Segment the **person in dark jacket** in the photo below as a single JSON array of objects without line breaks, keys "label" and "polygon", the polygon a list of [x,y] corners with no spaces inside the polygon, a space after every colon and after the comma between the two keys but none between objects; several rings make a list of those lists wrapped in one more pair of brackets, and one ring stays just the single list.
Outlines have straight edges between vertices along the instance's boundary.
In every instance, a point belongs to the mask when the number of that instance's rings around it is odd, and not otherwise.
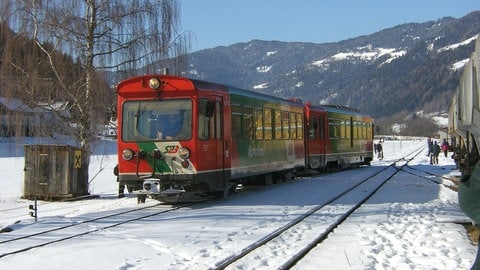
[{"label": "person in dark jacket", "polygon": [[430,164],[438,164],[438,157],[440,153],[441,150],[439,145],[438,145],[437,141],[435,141],[432,147],[431,151]]},{"label": "person in dark jacket", "polygon": [[379,160],[382,160],[384,156],[383,155],[383,148],[381,143],[380,141],[377,145],[377,154],[378,154],[377,156]]},{"label": "person in dark jacket", "polygon": [[427,141],[427,156],[431,157],[431,152],[433,144],[432,140],[430,136],[428,136]]}]

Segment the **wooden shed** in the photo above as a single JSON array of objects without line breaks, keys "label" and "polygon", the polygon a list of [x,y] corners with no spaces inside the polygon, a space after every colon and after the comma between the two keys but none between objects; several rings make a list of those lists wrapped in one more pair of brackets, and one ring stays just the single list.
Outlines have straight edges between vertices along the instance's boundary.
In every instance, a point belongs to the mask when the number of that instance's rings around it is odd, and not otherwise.
[{"label": "wooden shed", "polygon": [[75,197],[88,195],[88,180],[83,172],[82,165],[82,153],[81,149],[66,145],[25,145],[25,161],[24,194],[24,198],[29,199],[35,198],[45,200],[63,200]]}]

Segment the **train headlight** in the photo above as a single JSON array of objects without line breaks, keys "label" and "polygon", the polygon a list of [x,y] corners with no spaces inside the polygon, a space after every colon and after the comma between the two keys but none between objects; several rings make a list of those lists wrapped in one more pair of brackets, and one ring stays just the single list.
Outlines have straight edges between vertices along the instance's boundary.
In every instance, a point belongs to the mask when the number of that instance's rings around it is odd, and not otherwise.
[{"label": "train headlight", "polygon": [[148,83],[149,87],[154,90],[156,90],[160,87],[161,83],[159,79],[157,78],[151,78]]},{"label": "train headlight", "polygon": [[180,158],[184,159],[188,159],[190,156],[190,150],[187,148],[183,148],[183,147],[179,149],[178,153]]},{"label": "train headlight", "polygon": [[152,183],[146,182],[148,183],[144,183],[144,189],[148,191],[152,189]]},{"label": "train headlight", "polygon": [[127,148],[128,149],[124,149],[122,153],[122,158],[127,161],[132,159],[134,155],[133,151],[132,150]]}]

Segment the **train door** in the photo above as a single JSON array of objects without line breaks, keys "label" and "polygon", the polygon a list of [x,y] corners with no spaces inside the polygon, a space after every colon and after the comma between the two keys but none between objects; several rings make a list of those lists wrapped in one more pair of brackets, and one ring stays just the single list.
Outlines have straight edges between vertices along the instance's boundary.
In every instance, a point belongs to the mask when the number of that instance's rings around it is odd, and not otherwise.
[{"label": "train door", "polygon": [[327,146],[326,142],[325,133],[325,118],[324,118],[326,114],[322,113],[318,113],[312,112],[309,119],[309,124],[307,136],[307,144],[308,158],[309,166],[314,169],[323,168],[325,165],[325,158]]},{"label": "train door", "polygon": [[329,122],[325,120],[328,118],[326,113],[320,115],[319,120],[319,136],[321,143],[321,161],[322,167],[325,167],[327,158],[326,157],[328,147],[329,147],[327,143],[327,127],[329,127],[325,124]]},{"label": "train door", "polygon": [[209,153],[211,154],[210,161],[215,172],[214,178],[216,179],[214,188],[218,190],[223,190],[225,195],[229,188],[230,172],[225,170],[230,166],[230,146],[228,133],[230,135],[229,128],[230,128],[229,121],[230,120],[225,117],[229,115],[225,111],[225,96],[215,95],[210,98],[209,104],[210,102],[212,109],[212,113],[210,127],[211,130],[209,138]]},{"label": "train door", "polygon": [[222,120],[223,122],[223,101],[221,96],[214,96],[214,97],[200,99],[199,104],[198,134],[199,142],[198,148],[200,163],[203,164],[202,169],[207,172],[211,190],[219,190],[224,188],[224,169],[225,171],[223,152],[224,151],[223,140],[224,134]]},{"label": "train door", "polygon": [[217,159],[216,162],[216,166],[220,171],[220,178],[225,180],[225,158],[224,131],[223,102],[223,98],[220,96],[215,96],[214,107],[214,140],[216,151],[216,155]]}]

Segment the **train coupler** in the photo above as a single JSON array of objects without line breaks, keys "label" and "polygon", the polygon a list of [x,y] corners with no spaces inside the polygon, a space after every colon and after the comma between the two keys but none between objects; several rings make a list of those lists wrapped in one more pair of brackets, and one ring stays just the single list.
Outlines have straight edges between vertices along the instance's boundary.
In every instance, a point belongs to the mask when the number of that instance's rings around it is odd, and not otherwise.
[{"label": "train coupler", "polygon": [[161,180],[154,178],[148,178],[150,179],[145,179],[143,183],[143,191],[146,193],[158,195],[164,195],[168,196],[175,195],[179,195],[186,192],[184,189],[179,189],[175,188],[171,185],[167,188],[162,190]]}]

